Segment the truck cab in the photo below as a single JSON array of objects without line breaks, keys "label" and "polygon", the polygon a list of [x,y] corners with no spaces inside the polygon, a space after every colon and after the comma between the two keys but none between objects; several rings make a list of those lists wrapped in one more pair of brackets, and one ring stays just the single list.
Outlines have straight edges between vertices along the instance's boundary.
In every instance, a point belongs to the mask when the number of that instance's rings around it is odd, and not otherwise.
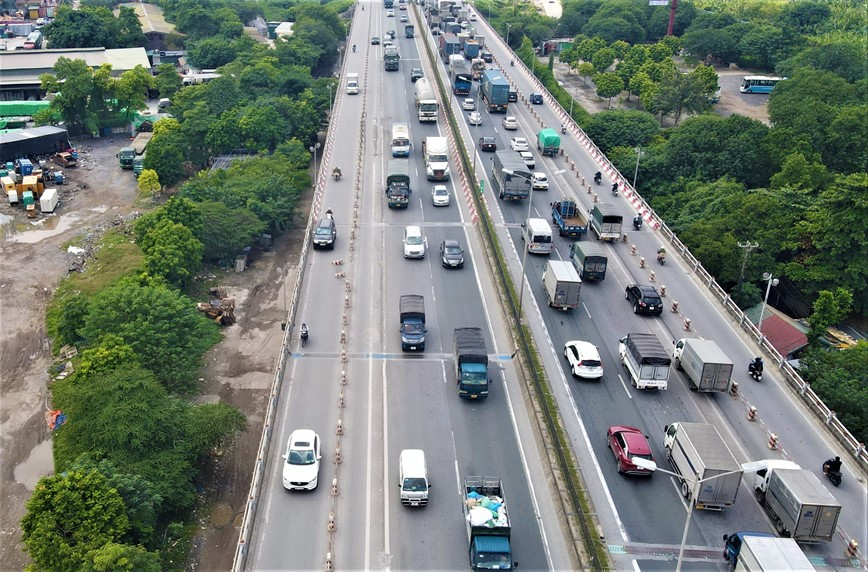
[{"label": "truck cab", "polygon": [[127,146],[122,148],[117,155],[118,161],[119,159],[119,164],[122,169],[133,169],[134,165],[134,160],[136,156],[135,148],[131,146]]}]

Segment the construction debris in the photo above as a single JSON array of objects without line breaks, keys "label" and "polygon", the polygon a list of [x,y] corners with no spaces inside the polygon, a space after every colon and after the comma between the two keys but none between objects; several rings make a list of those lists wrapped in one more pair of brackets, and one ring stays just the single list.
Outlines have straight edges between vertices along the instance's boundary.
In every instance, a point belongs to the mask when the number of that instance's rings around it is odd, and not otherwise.
[{"label": "construction debris", "polygon": [[235,302],[235,298],[229,297],[224,287],[218,287],[209,289],[209,293],[213,296],[212,300],[208,303],[197,303],[197,309],[204,313],[211,319],[223,326],[229,326],[235,323],[236,320],[234,314]]}]

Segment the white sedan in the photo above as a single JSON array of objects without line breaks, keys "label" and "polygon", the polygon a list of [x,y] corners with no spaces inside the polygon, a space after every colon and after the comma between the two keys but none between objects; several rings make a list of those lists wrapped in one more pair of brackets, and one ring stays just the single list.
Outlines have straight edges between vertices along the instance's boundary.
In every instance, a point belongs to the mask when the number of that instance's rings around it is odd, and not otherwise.
[{"label": "white sedan", "polygon": [[463,109],[468,111],[472,111],[476,109],[476,104],[474,99],[472,98],[465,98],[462,103],[462,107]]},{"label": "white sedan", "polygon": [[468,114],[468,123],[471,125],[482,125],[482,116],[478,111],[474,111]]},{"label": "white sedan", "polygon": [[434,206],[449,206],[450,202],[450,193],[445,185],[435,185],[432,190],[432,201]]},{"label": "white sedan", "polygon": [[314,490],[317,486],[321,455],[320,450],[321,446],[319,437],[314,431],[307,429],[297,429],[291,433],[288,442],[286,452],[283,456],[285,460],[282,473],[283,486],[289,490]]},{"label": "white sedan", "polygon": [[526,138],[522,137],[515,137],[510,140],[510,146],[512,150],[517,151],[529,151],[529,144]]},{"label": "white sedan", "polygon": [[575,340],[567,342],[564,347],[564,354],[570,365],[573,376],[581,378],[592,379],[599,379],[603,377],[603,365],[597,347],[588,342]]}]

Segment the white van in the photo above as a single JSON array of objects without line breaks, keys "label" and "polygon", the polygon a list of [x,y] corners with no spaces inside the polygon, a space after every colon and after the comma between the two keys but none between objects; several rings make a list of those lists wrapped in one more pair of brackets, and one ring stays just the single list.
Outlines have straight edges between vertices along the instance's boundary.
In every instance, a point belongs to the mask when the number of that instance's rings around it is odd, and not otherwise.
[{"label": "white van", "polygon": [[528,218],[526,222],[522,226],[522,239],[526,244],[527,251],[532,253],[549,255],[553,248],[553,234],[550,226],[547,220],[539,218]]},{"label": "white van", "polygon": [[409,506],[427,506],[430,484],[428,480],[427,469],[424,451],[419,449],[405,449],[400,453],[399,462],[399,481],[400,495],[402,504]]},{"label": "white van", "polygon": [[347,94],[359,94],[359,73],[348,73],[347,76],[346,90]]}]

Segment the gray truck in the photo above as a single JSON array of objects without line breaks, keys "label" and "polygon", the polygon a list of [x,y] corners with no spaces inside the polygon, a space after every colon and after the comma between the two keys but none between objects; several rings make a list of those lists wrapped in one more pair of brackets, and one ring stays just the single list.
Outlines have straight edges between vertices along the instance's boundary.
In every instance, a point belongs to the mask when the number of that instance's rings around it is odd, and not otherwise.
[{"label": "gray truck", "polygon": [[667,389],[670,370],[671,358],[659,342],[655,335],[647,333],[629,333],[619,342],[619,353],[621,361],[629,373],[632,385],[638,389]]},{"label": "gray truck", "polygon": [[[673,423],[664,427],[664,447],[669,461],[677,474],[681,476],[681,491],[684,497],[695,503],[695,509],[722,510],[733,506],[742,478],[741,465],[737,462],[732,453],[714,426],[703,423]],[[701,480],[699,492],[693,499],[695,484]]]},{"label": "gray truck", "polygon": [[496,570],[513,570],[517,565],[513,560],[510,541],[511,526],[501,480],[495,477],[469,476],[464,479],[465,501],[463,505],[469,543],[469,559],[471,568],[474,572]]},{"label": "gray truck", "polygon": [[777,460],[769,460],[767,467],[757,472],[754,483],[755,492],[758,500],[773,522],[777,531],[781,536],[790,537],[800,542],[810,542],[831,541],[834,535],[841,509],[841,505],[811,471],[805,470],[791,461]]},{"label": "gray truck", "polygon": [[490,381],[488,377],[488,356],[485,342],[481,328],[456,328],[454,332],[454,348],[458,391],[460,397],[468,399],[484,399],[488,397]]},{"label": "gray truck", "polygon": [[691,390],[702,392],[725,392],[729,390],[733,368],[733,364],[726,355],[714,341],[694,339],[679,339],[675,344],[673,358],[676,369],[684,371],[688,380],[688,385]]},{"label": "gray truck", "polygon": [[492,158],[492,183],[494,192],[503,200],[527,200],[530,194],[532,183],[532,174],[517,152],[510,150],[500,150],[495,152]]},{"label": "gray truck", "polygon": [[543,275],[543,282],[549,307],[564,310],[572,310],[578,306],[582,281],[578,274],[570,262],[564,261],[548,260]]},{"label": "gray truck", "polygon": [[409,159],[390,159],[388,163],[388,172],[386,180],[386,193],[389,208],[408,208],[411,191],[410,186],[409,163]]},{"label": "gray truck", "polygon": [[403,351],[424,351],[425,345],[425,335],[426,331],[425,324],[426,319],[425,316],[424,297],[420,295],[402,295],[400,298],[399,311],[400,309],[400,331]]},{"label": "gray truck", "polygon": [[570,253],[570,259],[583,281],[601,281],[605,279],[607,268],[607,256],[604,250],[598,245],[591,243],[584,243],[576,242],[571,246]]},{"label": "gray truck", "polygon": [[618,214],[614,208],[608,206],[595,204],[592,210],[590,223],[590,227],[597,236],[598,240],[614,241],[621,239],[621,234],[623,219],[622,215]]},{"label": "gray truck", "polygon": [[737,532],[723,537],[725,543],[724,556],[733,568],[742,572],[813,572],[815,569],[795,540],[788,538],[779,538],[767,533],[751,532]]}]

